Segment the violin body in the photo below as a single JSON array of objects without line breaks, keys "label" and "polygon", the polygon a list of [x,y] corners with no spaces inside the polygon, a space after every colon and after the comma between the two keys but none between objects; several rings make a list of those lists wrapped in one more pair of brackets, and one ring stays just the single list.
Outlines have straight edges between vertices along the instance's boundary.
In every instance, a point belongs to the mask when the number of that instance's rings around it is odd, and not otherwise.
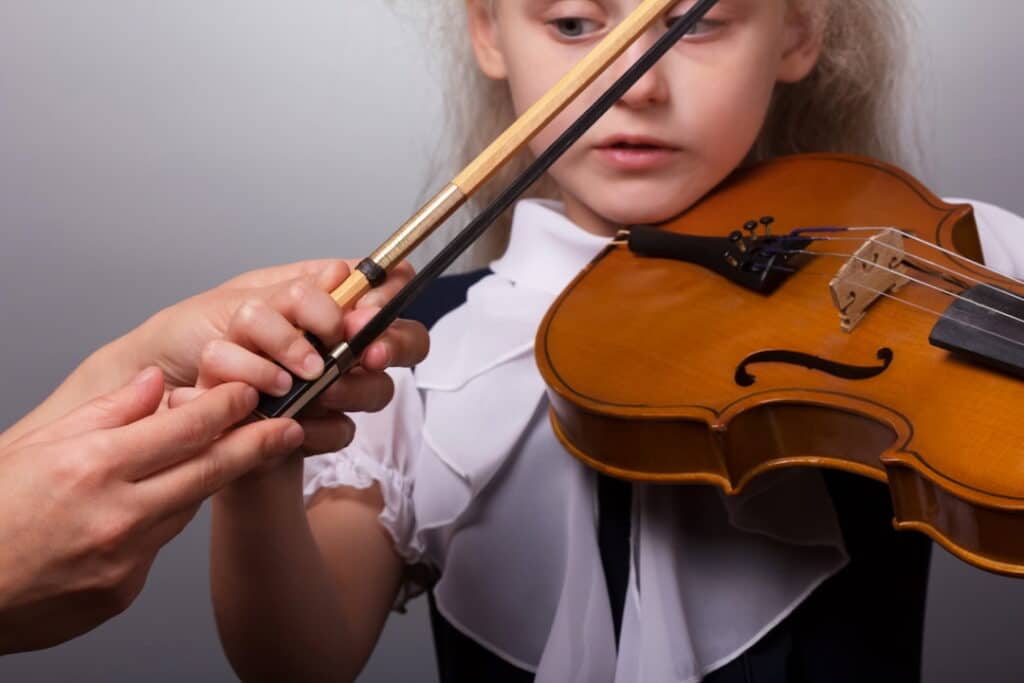
[{"label": "violin body", "polygon": [[[764,472],[796,466],[837,468],[888,483],[898,528],[922,531],[963,560],[995,572],[1024,576],[1024,380],[929,342],[940,316],[954,302],[941,279],[913,271],[894,291],[879,295],[851,330],[844,329],[829,283],[843,267],[870,269],[849,257],[863,244],[863,239],[845,237],[807,243],[802,262],[770,293],[750,290],[694,262],[638,256],[623,244],[611,244],[570,285],[551,307],[538,332],[537,361],[548,386],[554,430],[569,452],[608,475],[640,481],[711,484],[732,495]],[[926,259],[936,272],[957,272],[956,280],[992,284],[1011,295],[1024,296],[1023,287],[984,268],[971,206],[946,204],[901,170],[873,160],[836,155],[805,155],[785,158],[740,171],[687,212],[659,229],[682,235],[721,237],[765,215],[774,234],[827,226],[894,226],[921,239],[904,243],[907,259]]]}]

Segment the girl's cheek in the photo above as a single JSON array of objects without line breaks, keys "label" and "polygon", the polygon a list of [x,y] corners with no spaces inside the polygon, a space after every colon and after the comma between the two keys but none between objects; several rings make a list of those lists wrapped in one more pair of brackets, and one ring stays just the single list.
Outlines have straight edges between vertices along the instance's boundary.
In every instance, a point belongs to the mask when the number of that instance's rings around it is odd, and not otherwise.
[{"label": "girl's cheek", "polygon": [[708,108],[706,116],[718,125],[738,128],[737,133],[744,132],[755,136],[763,124],[775,85],[773,77],[763,64],[747,63],[731,65],[724,73],[732,74],[729,78],[719,79],[717,85],[709,83],[702,90],[702,97],[697,101],[704,101]]}]

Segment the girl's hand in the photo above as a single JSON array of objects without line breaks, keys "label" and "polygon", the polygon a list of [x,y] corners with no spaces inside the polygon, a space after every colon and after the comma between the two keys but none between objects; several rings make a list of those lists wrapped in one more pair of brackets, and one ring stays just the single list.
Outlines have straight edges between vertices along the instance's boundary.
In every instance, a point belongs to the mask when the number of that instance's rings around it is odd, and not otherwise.
[{"label": "girl's hand", "polygon": [[[340,324],[324,304],[326,299],[337,309],[328,296],[305,299],[302,291],[287,294],[288,287],[314,289],[321,293],[333,290],[346,278],[356,261],[332,260],[313,260],[249,272],[232,279],[213,289],[181,302],[160,312],[131,334],[129,344],[136,356],[133,367],[156,365],[164,371],[169,389],[195,386],[198,379],[198,367],[203,353],[215,353],[207,348],[210,342],[225,337],[241,311],[246,315],[259,315],[273,296],[278,307],[289,307],[295,324],[316,334],[326,341],[340,338],[343,329],[327,329],[318,320],[325,314],[336,324]],[[407,263],[401,263],[392,270],[381,287],[368,293],[356,305],[356,310],[381,306],[412,278],[413,270]],[[301,367],[306,357],[299,357],[307,348],[297,344],[293,349],[262,349],[301,376],[309,377],[309,370]],[[366,361],[377,369],[386,366],[379,355],[387,346],[368,349]],[[278,358],[275,352],[285,354],[285,358]],[[267,386],[259,385],[260,390],[269,390]],[[356,320],[367,320],[357,315]]]},{"label": "girl's hand", "polygon": [[[328,293],[349,274],[344,264],[333,264],[316,275],[307,275],[264,288],[262,297],[244,302],[230,319],[223,337],[207,342],[201,352],[195,389],[177,389],[171,396],[172,407],[189,400],[201,391],[225,382],[245,382],[265,393],[280,397],[290,389],[291,377],[275,361],[302,379],[316,379],[323,371],[322,359],[300,330],[307,330],[329,346],[355,334],[380,309],[364,306],[344,315]],[[383,370],[393,366],[412,366],[425,358],[429,339],[423,325],[399,319],[361,357],[361,366],[338,380],[305,411],[300,419],[306,435],[304,451],[315,453],[337,450],[350,443],[354,432],[353,423],[342,413],[380,410],[391,400],[394,389],[391,377]],[[374,294],[378,299],[397,291],[397,282]]]}]

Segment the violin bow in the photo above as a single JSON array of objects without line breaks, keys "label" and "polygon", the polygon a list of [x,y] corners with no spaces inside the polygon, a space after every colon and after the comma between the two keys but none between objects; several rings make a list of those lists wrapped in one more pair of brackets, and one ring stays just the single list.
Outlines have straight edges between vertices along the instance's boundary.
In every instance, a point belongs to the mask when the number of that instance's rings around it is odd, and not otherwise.
[{"label": "violin bow", "polygon": [[[342,375],[356,365],[363,351],[388,328],[428,285],[439,276],[517,199],[537,180],[678,41],[688,34],[719,0],[699,0],[685,14],[670,22],[665,33],[532,163],[504,191],[431,259],[355,336],[329,349],[311,338],[326,363],[320,378],[307,381],[292,374],[293,383],[289,392],[280,398],[262,394],[255,415],[260,418],[293,417]],[[596,47],[395,232],[358,266],[330,296],[345,309],[362,295],[385,280],[388,270],[407,256],[605,70],[620,55],[680,0],[646,0],[614,29]]]}]

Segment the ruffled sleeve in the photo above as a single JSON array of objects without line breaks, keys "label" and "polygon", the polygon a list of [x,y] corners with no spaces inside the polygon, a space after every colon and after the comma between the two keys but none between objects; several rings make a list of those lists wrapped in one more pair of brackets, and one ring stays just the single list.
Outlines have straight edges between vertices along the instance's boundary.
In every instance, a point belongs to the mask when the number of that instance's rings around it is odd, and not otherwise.
[{"label": "ruffled sleeve", "polygon": [[412,550],[411,543],[416,525],[415,514],[412,502],[414,473],[422,442],[423,406],[411,372],[406,368],[388,370],[395,382],[395,397],[385,409],[377,413],[362,413],[351,415],[357,429],[353,442],[342,451],[314,456],[305,460],[303,493],[307,506],[318,490],[343,486],[364,489],[378,483],[385,503],[378,520],[393,538],[397,553],[409,562],[418,562],[418,553]]}]

